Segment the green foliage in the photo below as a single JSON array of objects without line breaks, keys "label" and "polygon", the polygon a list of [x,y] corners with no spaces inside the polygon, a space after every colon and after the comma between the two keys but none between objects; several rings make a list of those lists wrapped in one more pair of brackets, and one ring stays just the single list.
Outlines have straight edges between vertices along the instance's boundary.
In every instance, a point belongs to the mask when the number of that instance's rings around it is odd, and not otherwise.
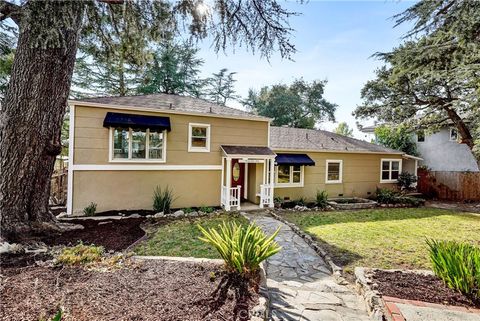
[{"label": "green foliage", "polygon": [[353,137],[353,129],[350,128],[346,122],[340,122],[334,131],[335,133],[340,135],[349,137]]},{"label": "green foliage", "polygon": [[193,208],[189,207],[188,208],[184,208],[183,210],[185,214],[188,214],[193,212],[194,210]]},{"label": "green foliage", "polygon": [[316,196],[316,203],[318,207],[322,208],[322,209],[327,207],[328,205],[328,195],[327,191],[323,190],[322,191],[318,190],[317,189]]},{"label": "green foliage", "polygon": [[277,204],[282,204],[284,200],[283,198],[279,196],[275,196],[274,199],[274,203]]},{"label": "green foliage", "polygon": [[279,228],[268,238],[261,229],[261,228],[252,223],[245,227],[233,222],[229,224],[225,222],[216,228],[204,229],[200,224],[198,227],[203,235],[200,239],[216,248],[229,270],[244,275],[248,275],[254,272],[258,269],[261,262],[280,251],[281,247],[273,240],[279,232]]},{"label": "green foliage", "polygon": [[417,182],[417,177],[413,174],[407,172],[403,172],[399,174],[397,185],[403,190],[411,190],[414,183]]},{"label": "green foliage", "polygon": [[174,195],[172,190],[167,186],[163,189],[159,186],[158,186],[154,189],[153,202],[153,210],[158,212],[162,212],[166,214],[170,213],[171,209],[171,206],[174,200]]},{"label": "green foliage", "polygon": [[228,72],[228,69],[224,68],[217,73],[213,73],[211,77],[207,78],[205,81],[206,85],[205,90],[205,95],[207,99],[213,102],[221,105],[225,105],[229,100],[236,100],[240,97],[236,95],[234,85],[236,81],[233,77],[237,72]]},{"label": "green foliage", "polygon": [[323,97],[326,81],[314,81],[310,83],[301,78],[294,81],[291,85],[279,84],[261,88],[259,93],[252,89],[249,90],[248,96],[242,103],[250,110],[260,115],[273,118],[272,126],[281,126],[285,125],[290,127],[305,128],[314,128],[315,124],[325,120],[334,121],[334,115],[337,105],[329,102]]},{"label": "green foliage", "polygon": [[[63,317],[63,310],[60,308],[52,318],[48,320],[49,321],[61,321]],[[47,320],[42,317],[39,321],[47,321]]]},{"label": "green foliage", "polygon": [[475,151],[475,142],[480,141],[480,121],[477,116],[480,112],[480,99],[478,81],[480,46],[478,39],[478,22],[480,18],[480,1],[454,1],[442,0],[436,1],[422,0],[413,5],[403,13],[397,16],[397,24],[414,21],[412,30],[407,34],[416,35],[387,53],[380,53],[375,56],[384,61],[385,65],[376,71],[376,79],[367,82],[362,91],[363,103],[353,112],[357,118],[375,118],[384,122],[406,125],[410,130],[423,129],[433,132],[453,122],[459,131],[463,143]]},{"label": "green foliage", "polygon": [[398,192],[385,188],[377,188],[376,191],[376,201],[383,204],[393,204],[395,203],[395,199],[398,195]]},{"label": "green foliage", "polygon": [[295,205],[304,206],[306,205],[306,199],[305,197],[301,197],[301,198],[294,200],[293,201],[293,202]]},{"label": "green foliage", "polygon": [[212,213],[214,210],[214,208],[205,206],[201,206],[199,209],[199,211],[203,212],[209,214],[207,213]]},{"label": "green foliage", "polygon": [[82,210],[85,216],[94,216],[96,212],[97,206],[97,204],[93,202],[92,202]]},{"label": "green foliage", "polygon": [[410,155],[417,156],[418,154],[416,147],[416,143],[414,142],[412,133],[408,130],[406,126],[390,126],[384,125],[376,128],[375,130],[376,142],[379,144],[389,148],[402,151]]},{"label": "green foliage", "polygon": [[468,243],[460,243],[452,241],[440,241],[431,239],[426,241],[429,249],[430,258],[434,273],[443,280],[447,286],[464,294],[475,299],[480,299],[480,248]]},{"label": "green foliage", "polygon": [[64,248],[56,259],[57,263],[65,265],[75,265],[84,264],[101,261],[104,251],[104,247],[99,246],[90,245],[88,246],[81,243],[73,247]]},{"label": "green foliage", "polygon": [[205,61],[197,57],[199,49],[187,42],[181,43],[176,43],[173,41],[167,41],[161,45],[153,55],[153,59],[148,64],[142,77],[143,81],[138,89],[138,93],[145,94],[161,93],[172,94],[188,95],[196,97],[200,96],[203,83],[199,78],[200,68]]}]

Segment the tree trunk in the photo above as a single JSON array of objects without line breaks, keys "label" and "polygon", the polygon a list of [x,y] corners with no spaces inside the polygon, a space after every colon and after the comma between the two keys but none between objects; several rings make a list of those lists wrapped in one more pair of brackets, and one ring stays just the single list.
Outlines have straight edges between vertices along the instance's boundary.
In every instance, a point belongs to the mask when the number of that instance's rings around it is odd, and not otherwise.
[{"label": "tree trunk", "polygon": [[461,137],[461,143],[465,144],[471,149],[469,150],[473,150],[475,143],[474,145],[474,140],[468,127],[460,116],[454,110],[447,106],[444,106],[444,110],[446,111],[448,116],[452,121],[455,125]]},{"label": "tree trunk", "polygon": [[9,85],[0,116],[0,202],[1,238],[14,240],[33,230],[43,230],[53,226],[54,218],[48,207],[51,175],[53,171],[55,158],[61,151],[61,131],[63,118],[66,110],[85,2],[77,1],[29,1],[24,5],[19,26],[19,38]]}]

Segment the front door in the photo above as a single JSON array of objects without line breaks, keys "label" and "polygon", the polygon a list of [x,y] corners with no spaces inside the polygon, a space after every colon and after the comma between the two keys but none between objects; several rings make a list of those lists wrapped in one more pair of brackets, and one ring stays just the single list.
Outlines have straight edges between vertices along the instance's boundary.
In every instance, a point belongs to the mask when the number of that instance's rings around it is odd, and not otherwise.
[{"label": "front door", "polygon": [[243,200],[245,184],[244,185],[245,179],[244,177],[245,173],[245,163],[239,163],[239,159],[232,159],[232,168],[231,187],[234,187],[241,186],[240,191],[240,196],[241,200]]}]

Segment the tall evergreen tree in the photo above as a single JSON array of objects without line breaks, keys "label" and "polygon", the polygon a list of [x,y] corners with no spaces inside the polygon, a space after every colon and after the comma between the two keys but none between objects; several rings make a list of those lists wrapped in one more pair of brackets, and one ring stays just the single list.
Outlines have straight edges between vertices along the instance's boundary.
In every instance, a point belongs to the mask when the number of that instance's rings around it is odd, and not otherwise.
[{"label": "tall evergreen tree", "polygon": [[228,69],[224,68],[217,73],[213,73],[212,77],[206,79],[206,83],[205,94],[208,99],[218,104],[224,105],[230,100],[237,100],[239,97],[235,91],[234,85],[236,81],[233,77],[237,72],[228,72]]},{"label": "tall evergreen tree", "polygon": [[152,62],[147,65],[142,76],[142,83],[136,91],[143,94],[160,93],[189,95],[199,98],[204,81],[199,78],[200,68],[203,64],[203,60],[197,57],[199,49],[195,47],[190,43],[186,42],[178,44],[173,41],[167,41],[160,45],[159,49],[155,52]]}]

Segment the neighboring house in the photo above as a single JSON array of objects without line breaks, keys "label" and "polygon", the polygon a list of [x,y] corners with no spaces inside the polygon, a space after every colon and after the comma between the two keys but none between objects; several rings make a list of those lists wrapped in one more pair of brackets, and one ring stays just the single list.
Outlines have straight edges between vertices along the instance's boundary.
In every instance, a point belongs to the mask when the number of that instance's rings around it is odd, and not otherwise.
[{"label": "neighboring house", "polygon": [[[412,137],[416,143],[417,150],[421,156],[420,165],[426,166],[433,171],[466,171],[479,172],[479,166],[472,152],[466,144],[461,144],[459,135],[456,128],[449,126],[445,126],[435,133],[427,136],[423,131],[415,133]],[[365,136],[376,142],[375,131],[376,126],[366,126],[361,129]]]},{"label": "neighboring house", "polygon": [[175,195],[174,207],[223,206],[226,210],[240,208],[242,201],[272,207],[275,196],[293,199],[302,197],[312,200],[318,190],[326,190],[330,197],[347,196],[367,196],[373,193],[377,187],[392,187],[403,167],[410,159],[401,152],[324,131],[299,129],[270,126],[271,119],[190,97],[160,94],[142,96],[94,98],[71,101],[70,119],[68,213],[79,212],[92,202],[97,203],[97,211],[151,208],[153,191],[156,186],[169,187]]},{"label": "neighboring house", "polygon": [[450,127],[444,127],[434,134],[426,135],[421,131],[414,136],[417,143],[417,149],[423,160],[421,164],[426,166],[433,171],[467,171],[478,172],[479,168],[478,164],[473,154],[467,145],[459,142],[460,138],[457,129]]}]

